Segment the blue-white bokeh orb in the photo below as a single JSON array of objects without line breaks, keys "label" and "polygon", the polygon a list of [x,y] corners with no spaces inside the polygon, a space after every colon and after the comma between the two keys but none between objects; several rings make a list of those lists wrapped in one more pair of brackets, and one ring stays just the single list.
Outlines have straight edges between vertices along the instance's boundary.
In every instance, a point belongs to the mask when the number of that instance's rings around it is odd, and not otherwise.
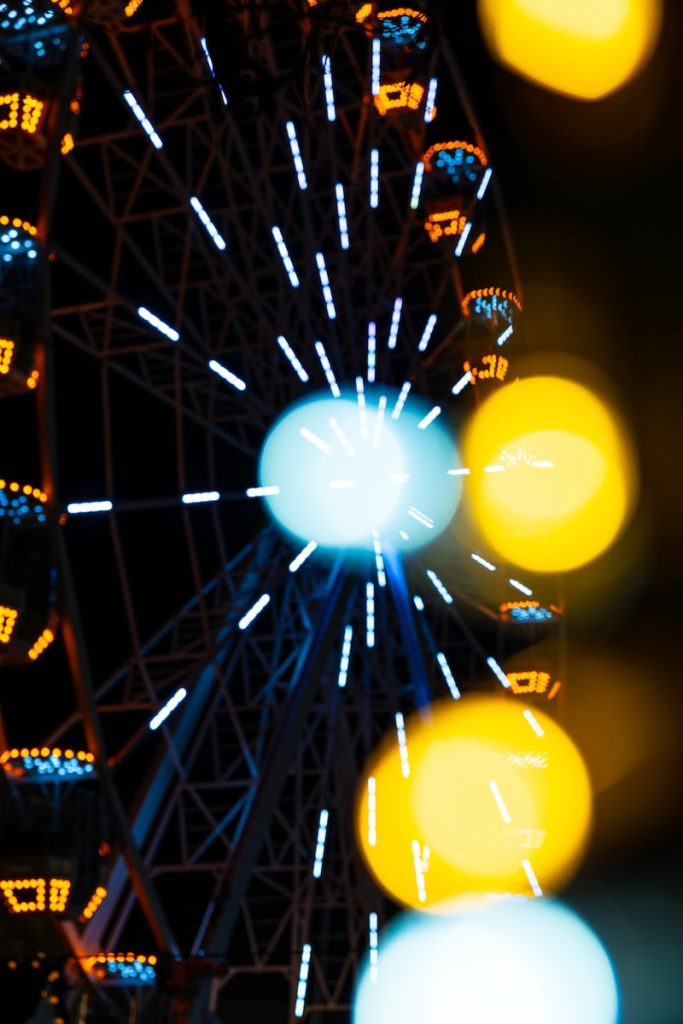
[{"label": "blue-white bokeh orb", "polygon": [[333,398],[320,394],[285,411],[269,431],[260,457],[259,485],[280,490],[265,497],[272,515],[284,530],[304,541],[314,540],[322,546],[341,548],[366,548],[372,545],[373,531],[399,549],[412,549],[430,542],[449,524],[460,498],[461,480],[447,472],[460,466],[457,448],[446,430],[436,421],[420,428],[430,407],[412,399],[396,418],[391,418],[399,395],[392,391],[367,390],[364,404],[359,405],[356,395]]},{"label": "blue-white bokeh orb", "polygon": [[618,1024],[619,1000],[615,977],[609,958],[596,936],[578,916],[554,900],[503,901],[485,909],[450,917],[406,915],[398,919],[380,934],[377,969],[366,963],[362,970],[354,1000],[353,1024],[524,1024]]}]

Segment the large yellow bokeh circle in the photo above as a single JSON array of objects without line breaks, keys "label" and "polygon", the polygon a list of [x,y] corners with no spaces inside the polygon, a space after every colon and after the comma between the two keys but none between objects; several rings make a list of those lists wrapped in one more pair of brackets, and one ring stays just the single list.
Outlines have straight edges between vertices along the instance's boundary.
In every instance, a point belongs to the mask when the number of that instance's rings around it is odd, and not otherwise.
[{"label": "large yellow bokeh circle", "polygon": [[548,88],[582,99],[593,100],[609,94],[629,80],[649,58],[659,33],[662,17],[662,0],[527,0],[479,0],[479,18],[489,47],[498,59],[518,73]]},{"label": "large yellow bokeh circle", "polygon": [[[477,527],[489,545],[507,560],[535,572],[556,572],[576,568],[596,558],[613,542],[631,511],[635,490],[634,457],[623,425],[590,390],[572,381],[551,377],[535,377],[508,385],[491,396],[475,414],[467,430],[463,447],[465,464],[471,467],[467,493],[468,505]],[[503,468],[492,472],[491,466]]]},{"label": "large yellow bokeh circle", "polygon": [[591,790],[588,775],[578,750],[559,726],[544,713],[531,709],[513,698],[469,697],[432,708],[430,720],[414,715],[406,724],[409,775],[405,777],[396,736],[389,737],[371,760],[364,773],[356,810],[356,826],[359,845],[370,871],[389,894],[403,904],[430,911],[443,909],[446,903],[463,897],[513,893],[531,895],[533,890],[524,862],[528,863],[543,892],[554,891],[571,877],[586,843],[591,817]]}]

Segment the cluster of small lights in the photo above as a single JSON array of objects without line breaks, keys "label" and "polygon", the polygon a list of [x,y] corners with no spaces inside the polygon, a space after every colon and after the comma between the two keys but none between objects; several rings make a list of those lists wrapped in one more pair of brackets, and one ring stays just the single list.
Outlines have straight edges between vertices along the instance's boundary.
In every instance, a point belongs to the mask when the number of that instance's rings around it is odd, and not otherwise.
[{"label": "cluster of small lights", "polygon": [[6,264],[11,263],[18,257],[25,257],[31,260],[37,258],[37,249],[34,239],[37,234],[36,227],[18,217],[12,218],[6,215],[0,215],[0,260]]},{"label": "cluster of small lights", "polygon": [[373,648],[375,644],[375,594],[374,585],[371,581],[366,584],[366,647]]},{"label": "cluster of small lights", "polygon": [[435,243],[445,236],[454,237],[461,237],[468,223],[466,215],[456,209],[436,211],[429,214],[425,220],[424,225],[431,241]]},{"label": "cluster of small lights", "polygon": [[353,633],[353,627],[350,625],[346,625],[344,633],[338,678],[338,687],[343,688],[346,686],[350,661],[351,648]]},{"label": "cluster of small lights", "polygon": [[459,699],[461,695],[457,685],[450,666],[443,652],[437,652],[436,658],[442,673],[450,692],[454,700]]},{"label": "cluster of small lights", "polygon": [[103,886],[98,886],[84,909],[81,916],[81,920],[90,920],[94,915],[106,897],[108,891]]},{"label": "cluster of small lights", "polygon": [[[21,33],[21,40],[30,40],[31,56],[36,59],[41,60],[54,54],[60,53],[65,49],[69,26],[63,21],[59,21],[58,11],[50,8],[43,9],[33,0],[15,0],[15,2],[0,2],[0,29],[4,31],[12,31],[17,34]],[[52,4],[66,15],[73,15],[73,10],[68,0],[51,0]],[[51,52],[46,48],[46,44],[51,45]]]},{"label": "cluster of small lights", "polygon": [[494,322],[503,321],[509,325],[512,321],[514,310],[521,311],[522,307],[520,300],[513,292],[496,287],[489,287],[470,291],[464,296],[461,305],[464,316],[469,317],[473,316],[483,317]]},{"label": "cluster of small lights", "polygon": [[547,672],[536,670],[521,672],[512,672],[507,674],[508,679],[512,693],[519,694],[523,694],[536,693],[541,694],[546,692],[550,684],[550,674]]},{"label": "cluster of small lights", "polygon": [[299,187],[302,191],[307,189],[307,180],[302,157],[295,126],[292,121],[286,121],[286,130],[298,183]]},{"label": "cluster of small lights", "polygon": [[127,18],[132,17],[140,7],[145,0],[129,0],[124,9],[124,13]]},{"label": "cluster of small lights", "polygon": [[468,142],[457,140],[433,144],[424,154],[422,159],[428,171],[438,170],[446,174],[454,184],[460,184],[466,182],[474,183],[480,178],[482,169],[486,167],[488,161],[486,156],[480,148]]},{"label": "cluster of small lights", "polygon": [[494,354],[488,354],[482,358],[480,367],[472,366],[469,361],[466,361],[463,366],[464,371],[471,374],[471,383],[476,384],[477,380],[497,379],[501,381],[505,379],[507,373],[509,362],[505,357]]},{"label": "cluster of small lights", "polygon": [[529,600],[525,601],[514,601],[501,604],[500,609],[500,614],[503,621],[507,621],[511,620],[521,622],[540,622],[549,621],[554,618],[554,612],[549,608],[544,607],[537,600]]},{"label": "cluster of small lights", "polygon": [[30,375],[26,379],[26,384],[28,388],[32,390],[36,388],[39,380],[39,370],[33,370]]},{"label": "cluster of small lights", "polygon": [[403,305],[403,298],[397,297],[394,303],[387,344],[388,349],[394,349],[396,345],[400,323]]},{"label": "cluster of small lights", "polygon": [[376,374],[376,325],[374,321],[370,321],[368,325],[367,360],[367,377],[368,383],[374,383]]},{"label": "cluster of small lights", "polygon": [[330,56],[322,54],[321,61],[323,72],[323,79],[325,95],[326,112],[328,121],[333,123],[336,119],[336,114],[334,92],[331,64]]},{"label": "cluster of small lights", "polygon": [[[63,913],[66,907],[71,887],[70,880],[59,878],[22,878],[20,879],[0,879],[0,888],[7,907],[11,913],[41,913],[47,909],[54,913]],[[17,897],[18,893],[28,898]]]},{"label": "cluster of small lights", "polygon": [[7,775],[16,778],[36,777],[41,778],[50,778],[56,781],[64,779],[94,775],[94,754],[81,750],[44,747],[14,748],[4,751],[0,757],[0,763]]},{"label": "cluster of small lights", "polygon": [[303,944],[300,964],[295,1006],[294,1015],[299,1018],[303,1016],[304,1012],[308,978],[310,969],[311,949],[310,943]]},{"label": "cluster of small lights", "polygon": [[28,134],[35,134],[39,125],[45,105],[44,101],[27,94],[23,95],[17,92],[0,95],[0,108],[7,107],[6,116],[0,118],[0,132],[18,128]]},{"label": "cluster of small lights", "polygon": [[62,139],[60,146],[60,150],[62,155],[67,155],[74,147],[74,140],[73,136],[70,132],[66,132]]},{"label": "cluster of small lights", "polygon": [[99,501],[81,502],[67,504],[66,512],[70,514],[85,514],[109,511],[113,510],[113,503],[109,500],[103,500]]},{"label": "cluster of small lights", "polygon": [[4,605],[0,605],[0,643],[4,644],[8,644],[16,624],[18,613],[16,609]]},{"label": "cluster of small lights", "polygon": [[327,313],[330,320],[336,319],[336,311],[328,273],[324,256],[321,252],[316,252],[315,257],[322,290]]},{"label": "cluster of small lights", "polygon": [[314,346],[333,397],[340,398],[341,392],[325,349],[323,343],[318,340]]},{"label": "cluster of small lights", "polygon": [[385,116],[389,111],[399,109],[418,110],[425,94],[424,86],[417,82],[397,82],[389,84],[381,84],[377,93],[374,97],[375,106],[380,116]]},{"label": "cluster of small lights", "polygon": [[86,959],[85,964],[86,969],[101,981],[118,981],[124,984],[143,985],[153,985],[156,980],[156,956],[136,955],[132,953],[109,953],[90,957]]},{"label": "cluster of small lights", "polygon": [[291,284],[295,288],[299,287],[300,282],[292,261],[281,231],[278,226],[273,226],[271,230],[282,262]]},{"label": "cluster of small lights", "polygon": [[471,248],[471,252],[475,254],[480,251],[485,243],[486,239],[486,233],[482,231],[472,243]]},{"label": "cluster of small lights", "polygon": [[6,338],[0,338],[0,374],[5,375],[9,373],[15,348],[15,344],[13,340]]},{"label": "cluster of small lights", "polygon": [[383,40],[392,45],[401,48],[413,47],[419,50],[424,49],[427,41],[424,35],[424,27],[428,21],[425,13],[409,8],[397,8],[377,13],[377,18]]},{"label": "cluster of small lights", "polygon": [[0,518],[7,517],[13,524],[18,525],[29,517],[34,518],[38,522],[45,522],[46,518],[44,505],[47,500],[47,495],[43,491],[28,484],[22,485],[15,481],[8,482],[0,478]]},{"label": "cluster of small lights", "polygon": [[216,248],[222,251],[226,249],[226,242],[217,229],[205,210],[197,196],[190,197],[190,203],[208,234]]},{"label": "cluster of small lights", "polygon": [[27,653],[30,660],[36,660],[47,648],[54,640],[55,636],[52,630],[46,627],[42,632]]},{"label": "cluster of small lights", "polygon": [[348,250],[350,245],[344,188],[341,183],[336,183],[335,188],[335,194],[341,246],[342,250]]},{"label": "cluster of small lights", "polygon": [[433,570],[426,570],[426,575],[445,603],[449,604],[453,603],[453,597],[438,576]]},{"label": "cluster of small lights", "polygon": [[379,187],[380,183],[379,162],[379,149],[373,148],[370,152],[370,208],[377,209],[379,205]]},{"label": "cluster of small lights", "polygon": [[327,831],[329,819],[329,813],[327,809],[322,809],[320,813],[314,858],[313,872],[313,877],[317,879],[322,876],[323,862]]}]

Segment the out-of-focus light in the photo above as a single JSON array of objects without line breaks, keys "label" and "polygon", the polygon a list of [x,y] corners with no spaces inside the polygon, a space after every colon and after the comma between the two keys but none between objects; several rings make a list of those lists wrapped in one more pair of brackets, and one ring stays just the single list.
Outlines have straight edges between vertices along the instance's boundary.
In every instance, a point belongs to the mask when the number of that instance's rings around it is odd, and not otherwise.
[{"label": "out-of-focus light", "polygon": [[[419,903],[430,911],[444,912],[443,902],[469,895],[481,899],[508,894],[534,896],[523,861],[528,859],[538,885],[548,892],[567,881],[576,866],[587,839],[591,813],[591,793],[587,770],[573,742],[553,720],[538,710],[513,701],[470,696],[432,706],[431,720],[416,714],[405,721],[406,746],[410,751],[410,777],[405,776],[403,760],[393,737],[388,736],[366,767],[359,793],[356,816],[359,845],[374,878],[395,900],[416,906],[413,842],[431,850],[425,875],[427,898]],[[371,848],[367,840],[367,776],[375,778],[377,843]]]},{"label": "out-of-focus light", "polygon": [[[464,461],[473,468],[472,485],[467,494],[479,529],[492,548],[508,561],[533,571],[552,572],[572,569],[593,560],[613,542],[630,512],[635,492],[635,462],[626,430],[612,411],[584,386],[560,378],[538,377],[515,382],[498,390],[477,411],[465,436]],[[515,459],[512,465],[505,465],[510,452],[534,452],[533,461]],[[539,472],[548,462],[553,464]]]},{"label": "out-of-focus light", "polygon": [[434,406],[423,418],[418,424],[418,429],[424,430],[431,425],[441,413],[441,406]]},{"label": "out-of-focus light", "polygon": [[403,298],[397,297],[394,302],[387,344],[388,349],[395,349],[400,323],[403,304]]},{"label": "out-of-focus light", "polygon": [[187,691],[184,687],[180,687],[176,692],[154,716],[149,723],[149,729],[155,731],[164,722],[187,695]]},{"label": "out-of-focus light", "polygon": [[374,967],[371,949],[362,968],[354,999],[352,1024],[501,1024],[618,1024],[619,994],[611,961],[597,937],[578,916],[555,900],[506,901],[497,902],[476,913],[461,912],[445,918],[413,914],[398,917],[383,931],[378,973]]},{"label": "out-of-focus light", "polygon": [[395,404],[391,416],[392,420],[398,420],[400,416],[412,386],[411,382],[405,382],[402,387]]},{"label": "out-of-focus light", "polygon": [[125,90],[123,96],[138,121],[154,146],[158,150],[163,148],[163,142],[137,100],[130,90]]},{"label": "out-of-focus light", "polygon": [[137,313],[140,318],[148,323],[160,333],[166,337],[171,341],[176,342],[180,341],[180,336],[178,332],[145,307],[138,307]]},{"label": "out-of-focus light", "polygon": [[153,955],[147,955],[128,953],[112,953],[89,956],[84,962],[85,970],[96,978],[104,982],[139,987],[155,985],[157,957]]},{"label": "out-of-focus light", "polygon": [[443,652],[438,652],[436,657],[443,676],[446,682],[452,697],[457,701],[460,697],[460,692],[458,688],[450,666]]},{"label": "out-of-focus light", "polygon": [[346,686],[350,661],[351,648],[353,633],[353,627],[350,625],[346,625],[343,639],[338,678],[338,687],[343,688]]},{"label": "out-of-focus light", "polygon": [[213,490],[215,491],[197,492],[193,492],[184,494],[180,497],[183,504],[189,504],[212,503],[220,500],[220,492]]},{"label": "out-of-focus light", "polygon": [[299,378],[303,383],[307,383],[309,379],[308,373],[306,371],[289,343],[284,336],[278,336],[277,342]]},{"label": "out-of-focus light", "polygon": [[637,73],[651,55],[658,36],[662,18],[662,0],[602,0],[597,6],[589,0],[479,0],[479,19],[490,49],[498,60],[523,76],[549,89],[585,100],[594,100],[605,96],[622,86]]},{"label": "out-of-focus light", "polygon": [[367,377],[368,383],[374,383],[376,374],[376,325],[374,321],[370,321],[368,325],[367,358]]},{"label": "out-of-focus light", "polygon": [[374,648],[375,642],[375,596],[374,585],[371,581],[366,584],[366,646],[369,648]]},{"label": "out-of-focus light", "polygon": [[254,487],[246,489],[246,496],[250,498],[263,497],[270,495],[275,495],[279,493],[279,486],[275,485],[270,486]]},{"label": "out-of-focus light", "polygon": [[113,507],[112,501],[107,500],[100,501],[80,502],[67,504],[66,510],[70,515],[79,514],[84,514],[111,511]]},{"label": "out-of-focus light", "polygon": [[245,391],[247,386],[244,381],[231,371],[213,358],[208,364],[209,368],[233,387],[240,391]]},{"label": "out-of-focus light", "polygon": [[314,346],[320,362],[331,392],[334,398],[339,398],[341,394],[337,381],[323,343],[318,340]]},{"label": "out-of-focus light", "polygon": [[389,83],[380,85],[378,93],[374,94],[375,106],[380,116],[385,116],[389,111],[398,110],[418,110],[425,94],[424,86],[415,81]]},{"label": "out-of-focus light", "polygon": [[331,62],[329,55],[322,55],[321,61],[323,72],[323,78],[327,120],[333,123],[336,119],[336,114]]},{"label": "out-of-focus light", "polygon": [[241,618],[238,623],[238,628],[243,631],[247,629],[251,624],[270,602],[271,598],[269,594],[264,593]]},{"label": "out-of-focus light", "polygon": [[438,82],[437,78],[432,78],[429,83],[425,107],[424,119],[426,123],[430,123],[434,118],[436,112],[436,108],[435,104]]},{"label": "out-of-focus light", "polygon": [[488,666],[504,688],[507,689],[511,686],[506,674],[495,659],[491,656],[486,658],[486,661]]},{"label": "out-of-focus light", "polygon": [[427,320],[422,335],[418,344],[418,351],[422,352],[426,351],[428,345],[437,322],[437,314],[431,313]]},{"label": "out-of-focus light", "polygon": [[336,183],[335,188],[335,192],[340,238],[340,245],[343,250],[348,250],[350,245],[345,197],[343,184]]},{"label": "out-of-focus light", "polygon": [[375,97],[379,96],[381,85],[381,39],[377,37],[372,40],[371,53],[371,94]]},{"label": "out-of-focus light", "polygon": [[377,980],[378,974],[378,914],[372,911],[369,915],[369,952],[368,954],[369,960],[370,980],[373,982]]},{"label": "out-of-focus light", "polygon": [[471,230],[472,225],[471,222],[467,222],[463,228],[460,238],[454,252],[456,258],[459,258],[462,254]]},{"label": "out-of-focus light", "polygon": [[321,252],[316,252],[315,257],[325,304],[328,316],[330,320],[336,319],[336,311],[328,273],[324,256]]},{"label": "out-of-focus light", "polygon": [[417,209],[419,205],[423,180],[424,178],[425,166],[422,161],[418,161],[416,165],[411,190],[410,206],[413,210]]},{"label": "out-of-focus light", "polygon": [[[318,545],[316,541],[313,540],[308,543],[290,563],[288,568],[291,573],[296,573],[310,556],[316,549]],[[274,491],[267,489],[262,489],[271,495]]]},{"label": "out-of-focus light", "polygon": [[492,174],[492,168],[488,167],[483,176],[476,195],[477,200],[481,200],[484,196],[489,184]]},{"label": "out-of-focus light", "polygon": [[426,574],[429,579],[445,603],[449,604],[453,603],[453,597],[438,576],[433,570],[426,570]]},{"label": "out-of-focus light", "polygon": [[379,186],[380,182],[379,163],[379,149],[373,148],[370,152],[370,207],[375,210],[379,205]]},{"label": "out-of-focus light", "polygon": [[404,715],[400,712],[396,712],[395,716],[395,720],[402,776],[407,779],[410,775],[410,767],[405,728]]},{"label": "out-of-focus light", "polygon": [[313,867],[313,877],[317,879],[321,877],[322,873],[327,830],[329,821],[329,811],[323,808],[320,813]]}]

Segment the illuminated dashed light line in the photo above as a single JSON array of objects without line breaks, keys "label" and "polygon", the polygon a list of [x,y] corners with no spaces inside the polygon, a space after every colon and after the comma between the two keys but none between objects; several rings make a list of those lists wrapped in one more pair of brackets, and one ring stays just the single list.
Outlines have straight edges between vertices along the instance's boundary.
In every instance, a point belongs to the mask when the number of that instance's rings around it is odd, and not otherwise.
[{"label": "illuminated dashed light line", "polygon": [[449,690],[454,700],[458,700],[461,695],[449,664],[443,652],[437,652],[436,658]]},{"label": "illuminated dashed light line", "polygon": [[181,500],[183,504],[196,504],[216,502],[220,500],[220,492],[213,490],[211,491],[186,493],[181,496]]},{"label": "illuminated dashed light line", "polygon": [[338,688],[345,688],[347,681],[350,659],[353,632],[353,628],[350,624],[345,627],[341,653],[338,677]]},{"label": "illuminated dashed light line", "polygon": [[496,571],[496,566],[488,561],[478,554],[472,553],[471,558],[483,567],[489,571]]},{"label": "illuminated dashed light line", "polygon": [[519,581],[512,578],[508,579],[508,583],[527,596],[532,596],[533,592],[531,589]]},{"label": "illuminated dashed light line", "polygon": [[152,143],[157,150],[163,148],[163,142],[137,100],[130,90],[123,91],[123,97]]},{"label": "illuminated dashed light line", "polygon": [[435,326],[437,322],[437,315],[433,312],[429,317],[426,323],[420,340],[418,346],[418,352],[424,352],[427,348],[429,343]]},{"label": "illuminated dashed light line", "polygon": [[288,568],[290,573],[296,573],[310,556],[316,549],[318,545],[316,541],[310,540],[305,546],[290,563]]},{"label": "illuminated dashed light line", "polygon": [[348,250],[350,243],[348,229],[348,222],[343,184],[336,182],[335,189],[335,194],[341,246],[342,250]]},{"label": "illuminated dashed light line", "polygon": [[381,41],[379,37],[372,40],[371,63],[371,92],[374,97],[380,94],[381,69]]},{"label": "illuminated dashed light line", "polygon": [[486,169],[476,194],[476,200],[482,200],[487,189],[493,172],[491,167]]},{"label": "illuminated dashed light line", "polygon": [[248,488],[246,491],[246,496],[252,498],[277,495],[281,492],[279,486],[275,485],[270,485],[266,486],[261,486]]},{"label": "illuminated dashed light line", "polygon": [[492,657],[487,657],[486,663],[502,685],[506,689],[510,687],[510,683],[506,675],[496,660]]},{"label": "illuminated dashed light line", "polygon": [[299,431],[300,436],[325,454],[329,454],[331,451],[331,446],[317,435],[307,428],[302,426]]},{"label": "illuminated dashed light line", "polygon": [[208,49],[206,38],[202,37],[200,40],[200,45],[204,54],[205,59],[211,75],[217,82],[222,101],[225,107],[228,105],[228,99],[222,85],[218,80],[210,53]]},{"label": "illuminated dashed light line", "polygon": [[395,349],[400,325],[403,303],[403,299],[398,296],[395,300],[392,312],[390,327],[387,343],[388,349]]},{"label": "illuminated dashed light line", "polygon": [[454,252],[456,258],[459,258],[462,254],[471,230],[472,225],[469,221],[465,226],[459,240]]},{"label": "illuminated dashed light line", "polygon": [[300,282],[292,261],[281,231],[278,226],[273,226],[271,230],[282,262],[291,284],[295,288],[299,288]]},{"label": "illuminated dashed light line", "polygon": [[497,345],[501,346],[508,340],[513,333],[513,325],[509,325],[500,335],[497,340]]},{"label": "illuminated dashed light line", "polygon": [[302,948],[294,1013],[296,1017],[301,1018],[304,1014],[308,978],[309,976],[311,953],[311,944],[305,943]]},{"label": "illuminated dashed light line", "polygon": [[425,430],[441,413],[441,407],[437,405],[432,408],[423,418],[418,424],[418,429]]},{"label": "illuminated dashed light line", "polygon": [[523,712],[523,716],[526,720],[534,732],[538,737],[542,737],[546,734],[531,710],[528,709]]},{"label": "illuminated dashed light line", "polygon": [[294,165],[296,175],[299,188],[303,191],[307,189],[307,180],[304,168],[303,161],[299,144],[295,126],[292,121],[286,121],[286,130]]},{"label": "illuminated dashed light line", "polygon": [[432,584],[442,598],[445,603],[449,605],[453,602],[453,598],[436,573],[432,570],[426,570],[426,574]]},{"label": "illuminated dashed light line", "polygon": [[336,119],[336,113],[333,82],[332,74],[331,61],[329,55],[323,54],[321,58],[321,62],[323,71],[323,78],[327,120],[333,123]]},{"label": "illuminated dashed light line", "polygon": [[96,500],[98,501],[80,502],[67,504],[66,509],[67,513],[73,515],[113,511],[113,505],[111,501],[107,500]]},{"label": "illuminated dashed light line", "polygon": [[370,152],[370,208],[377,209],[379,205],[379,189],[380,185],[379,160],[379,149],[373,148]]},{"label": "illuminated dashed light line", "polygon": [[398,742],[402,776],[406,778],[410,777],[410,770],[404,716],[400,711],[395,713],[395,722]]},{"label": "illuminated dashed light line", "polygon": [[332,429],[347,455],[350,459],[354,459],[357,454],[350,441],[340,425],[334,418],[330,418],[329,423]]},{"label": "illuminated dashed light line", "polygon": [[374,383],[376,374],[376,323],[371,320],[368,324],[367,357],[367,377],[368,383]]},{"label": "illuminated dashed light line", "polygon": [[324,257],[321,252],[316,252],[315,257],[327,312],[329,319],[333,321],[336,317],[336,310],[330,285],[329,277]]},{"label": "illuminated dashed light line", "polygon": [[191,205],[208,234],[216,248],[222,251],[226,249],[226,242],[219,232],[211,219],[206,212],[202,204],[197,196],[193,196],[189,199]]},{"label": "illuminated dashed light line", "polygon": [[369,953],[370,981],[375,983],[378,979],[378,914],[372,911],[369,915]]},{"label": "illuminated dashed light line", "polygon": [[425,606],[422,598],[418,595],[414,595],[413,602],[415,607],[418,612],[422,612]]},{"label": "illuminated dashed light line", "polygon": [[364,389],[364,382],[362,377],[358,376],[356,380],[357,399],[361,432],[362,439],[368,439],[369,435],[368,428],[367,412]]},{"label": "illuminated dashed light line", "polygon": [[371,581],[366,584],[366,647],[373,648],[375,644],[375,610],[374,585]]},{"label": "illuminated dashed light line", "polygon": [[417,161],[411,191],[410,208],[416,210],[419,205],[425,169],[424,161]]},{"label": "illuminated dashed light line", "polygon": [[428,529],[433,529],[434,525],[433,520],[425,514],[415,507],[412,506],[408,508],[408,514],[419,523]]},{"label": "illuminated dashed light line", "polygon": [[372,443],[373,447],[377,447],[379,445],[382,435],[384,423],[387,398],[385,395],[381,395],[379,399],[373,434]]},{"label": "illuminated dashed light line", "polygon": [[512,820],[496,781],[492,778],[489,782],[489,788],[497,805],[498,809],[505,824],[511,824]]},{"label": "illuminated dashed light line", "polygon": [[386,585],[386,577],[381,539],[377,530],[372,530],[373,546],[378,585],[383,589]]},{"label": "illuminated dashed light line", "polygon": [[501,464],[492,464],[484,467],[484,473],[496,473],[505,471],[505,466]]},{"label": "illuminated dashed light line", "polygon": [[320,813],[314,857],[313,871],[312,872],[314,878],[319,879],[322,874],[326,838],[329,819],[329,814],[328,810],[323,808]]},{"label": "illuminated dashed light line", "polygon": [[238,628],[243,631],[247,629],[249,626],[270,602],[271,598],[269,594],[264,593],[244,615],[238,622]]},{"label": "illuminated dashed light line", "polygon": [[368,844],[375,847],[377,843],[376,818],[376,780],[374,776],[369,776],[367,785],[368,795]]},{"label": "illuminated dashed light line", "polygon": [[426,123],[430,123],[433,119],[435,115],[435,103],[438,83],[437,78],[433,77],[429,83],[425,107],[424,120]]},{"label": "illuminated dashed light line", "polygon": [[315,342],[315,350],[317,354],[333,397],[339,398],[341,393],[324,346],[320,340]]},{"label": "illuminated dashed light line", "polygon": [[453,395],[457,395],[461,393],[470,382],[472,379],[472,374],[469,370],[460,378],[452,388],[451,391]]},{"label": "illuminated dashed light line", "polygon": [[471,472],[470,468],[460,467],[455,469],[449,470],[447,471],[447,475],[454,476],[459,476],[470,475]]},{"label": "illuminated dashed light line", "polygon": [[243,380],[216,360],[211,359],[208,364],[209,368],[233,387],[240,391],[246,390],[247,385]]},{"label": "illuminated dashed light line", "polygon": [[180,336],[178,332],[145,307],[142,306],[137,308],[137,313],[140,318],[148,323],[160,333],[171,341],[176,342],[180,341]]},{"label": "illuminated dashed light line", "polygon": [[520,862],[522,866],[533,893],[535,897],[539,898],[543,896],[543,891],[528,859],[524,859]]},{"label": "illuminated dashed light line", "polygon": [[277,342],[299,378],[304,383],[309,382],[309,376],[289,343],[285,337],[281,335],[277,337]]},{"label": "illuminated dashed light line", "polygon": [[413,861],[419,902],[426,902],[427,897],[425,877],[425,861],[428,855],[428,847],[425,847],[424,852],[425,860],[423,860],[423,851],[421,851],[420,844],[417,839],[413,839],[412,843]]},{"label": "illuminated dashed light line", "polygon": [[412,386],[411,382],[406,381],[403,385],[392,412],[391,417],[394,420],[398,420],[400,416],[405,403]]},{"label": "illuminated dashed light line", "polygon": [[151,731],[155,731],[164,722],[187,695],[187,690],[181,687],[154,716],[150,721],[148,726]]}]

